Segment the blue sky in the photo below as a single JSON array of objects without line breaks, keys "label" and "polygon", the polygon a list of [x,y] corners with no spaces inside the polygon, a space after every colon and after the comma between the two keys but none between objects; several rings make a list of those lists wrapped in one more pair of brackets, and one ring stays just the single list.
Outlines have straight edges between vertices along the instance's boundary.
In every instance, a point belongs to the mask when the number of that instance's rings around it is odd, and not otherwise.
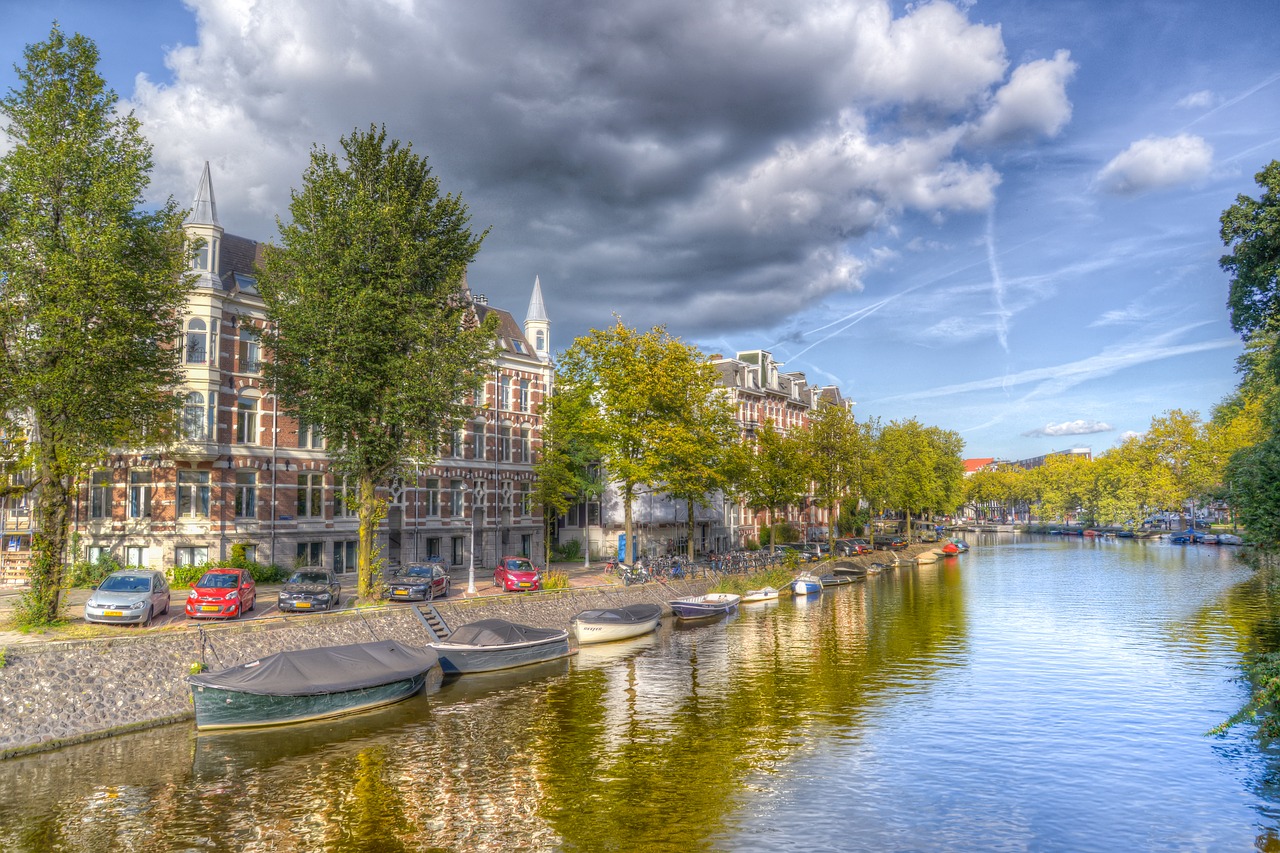
[{"label": "blue sky", "polygon": [[630,326],[662,325],[712,354],[763,348],[817,384],[839,384],[863,417],[919,419],[960,432],[970,455],[1018,458],[1081,445],[1100,453],[1169,408],[1208,410],[1234,387],[1239,341],[1227,322],[1217,216],[1241,193],[1256,194],[1253,175],[1280,153],[1280,5],[1273,2],[885,2],[621,0],[608,4],[514,0],[461,4],[435,0],[0,1],[0,84],[9,88],[24,45],[46,38],[53,20],[98,42],[106,80],[138,115],[155,147],[154,190],[188,204],[204,161],[210,160],[221,221],[232,234],[270,240],[314,144],[336,149],[340,136],[376,123],[429,157],[445,189],[463,194],[475,226],[492,228],[469,278],[472,288],[522,317],[535,274],[540,277],[557,347],[618,314]]}]

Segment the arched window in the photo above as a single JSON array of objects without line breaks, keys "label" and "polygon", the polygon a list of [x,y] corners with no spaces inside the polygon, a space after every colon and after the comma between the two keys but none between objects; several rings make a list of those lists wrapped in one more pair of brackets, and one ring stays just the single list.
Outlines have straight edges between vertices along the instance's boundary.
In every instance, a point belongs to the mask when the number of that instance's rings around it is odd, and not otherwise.
[{"label": "arched window", "polygon": [[204,400],[202,393],[191,391],[184,397],[182,416],[182,434],[185,439],[191,441],[203,441],[207,439]]},{"label": "arched window", "polygon": [[188,322],[186,334],[185,353],[185,361],[189,364],[203,364],[207,362],[208,344],[207,327],[204,321],[198,318],[193,318]]}]

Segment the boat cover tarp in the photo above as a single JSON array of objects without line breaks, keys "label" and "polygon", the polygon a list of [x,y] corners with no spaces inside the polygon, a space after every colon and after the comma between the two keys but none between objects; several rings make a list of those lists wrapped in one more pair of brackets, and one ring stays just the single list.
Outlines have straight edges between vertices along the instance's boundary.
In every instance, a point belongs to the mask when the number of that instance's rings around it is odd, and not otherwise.
[{"label": "boat cover tarp", "polygon": [[659,605],[642,603],[620,608],[599,609],[580,611],[574,618],[581,622],[604,622],[624,624],[645,622],[661,616],[662,609]]},{"label": "boat cover tarp", "polygon": [[459,626],[441,645],[502,646],[552,639],[565,634],[564,630],[549,628],[540,628],[514,623],[499,619],[485,619]]},{"label": "boat cover tarp", "polygon": [[372,687],[412,678],[439,664],[435,650],[407,647],[394,640],[281,652],[241,665],[212,673],[202,673],[189,677],[189,682],[194,685],[259,695],[290,696],[320,695]]}]

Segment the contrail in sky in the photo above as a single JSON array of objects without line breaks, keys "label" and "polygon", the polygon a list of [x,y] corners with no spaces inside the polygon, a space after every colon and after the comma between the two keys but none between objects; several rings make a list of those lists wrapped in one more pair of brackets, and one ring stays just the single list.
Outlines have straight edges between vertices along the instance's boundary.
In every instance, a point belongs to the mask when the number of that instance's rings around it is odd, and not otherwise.
[{"label": "contrail in sky", "polygon": [[995,245],[995,208],[994,203],[988,210],[985,239],[988,265],[991,274],[997,321],[996,326],[997,339],[1007,356],[1009,352],[1007,336],[1007,322],[1009,315],[1004,302],[1005,290]]}]

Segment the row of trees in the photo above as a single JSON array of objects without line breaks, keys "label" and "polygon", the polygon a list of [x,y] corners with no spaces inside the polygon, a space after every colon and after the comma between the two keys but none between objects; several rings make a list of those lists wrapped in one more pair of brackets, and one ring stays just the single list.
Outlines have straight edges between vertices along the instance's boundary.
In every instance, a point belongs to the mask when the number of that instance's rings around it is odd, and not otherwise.
[{"label": "row of trees", "polygon": [[1076,518],[1086,524],[1134,528],[1156,511],[1182,511],[1191,503],[1203,503],[1224,497],[1224,480],[1229,459],[1257,434],[1257,423],[1247,411],[1221,408],[1207,424],[1196,413],[1173,410],[1153,419],[1146,433],[1130,438],[1094,459],[1072,455],[1049,455],[1042,466],[1028,470],[1012,464],[974,473],[966,482],[966,503],[978,506],[998,505],[1008,511],[1023,504],[1041,519],[1059,521]]},{"label": "row of trees", "polygon": [[[912,515],[953,511],[963,500],[963,442],[956,433],[922,425],[914,419],[882,426],[876,421],[857,421],[846,407],[820,404],[806,428],[784,433],[768,420],[746,436],[738,424],[736,404],[720,383],[717,370],[698,349],[673,338],[661,326],[642,334],[618,321],[610,329],[596,330],[576,340],[559,359],[555,394],[545,417],[537,495],[549,520],[564,512],[576,497],[597,495],[604,486],[591,474],[597,461],[617,485],[622,499],[626,540],[634,544],[632,505],[639,488],[658,489],[686,504],[690,528],[688,547],[693,554],[693,509],[723,492],[768,515],[771,538],[777,512],[812,501],[851,529],[861,510],[890,508]],[[828,528],[831,540],[839,534],[835,523]]]}]

